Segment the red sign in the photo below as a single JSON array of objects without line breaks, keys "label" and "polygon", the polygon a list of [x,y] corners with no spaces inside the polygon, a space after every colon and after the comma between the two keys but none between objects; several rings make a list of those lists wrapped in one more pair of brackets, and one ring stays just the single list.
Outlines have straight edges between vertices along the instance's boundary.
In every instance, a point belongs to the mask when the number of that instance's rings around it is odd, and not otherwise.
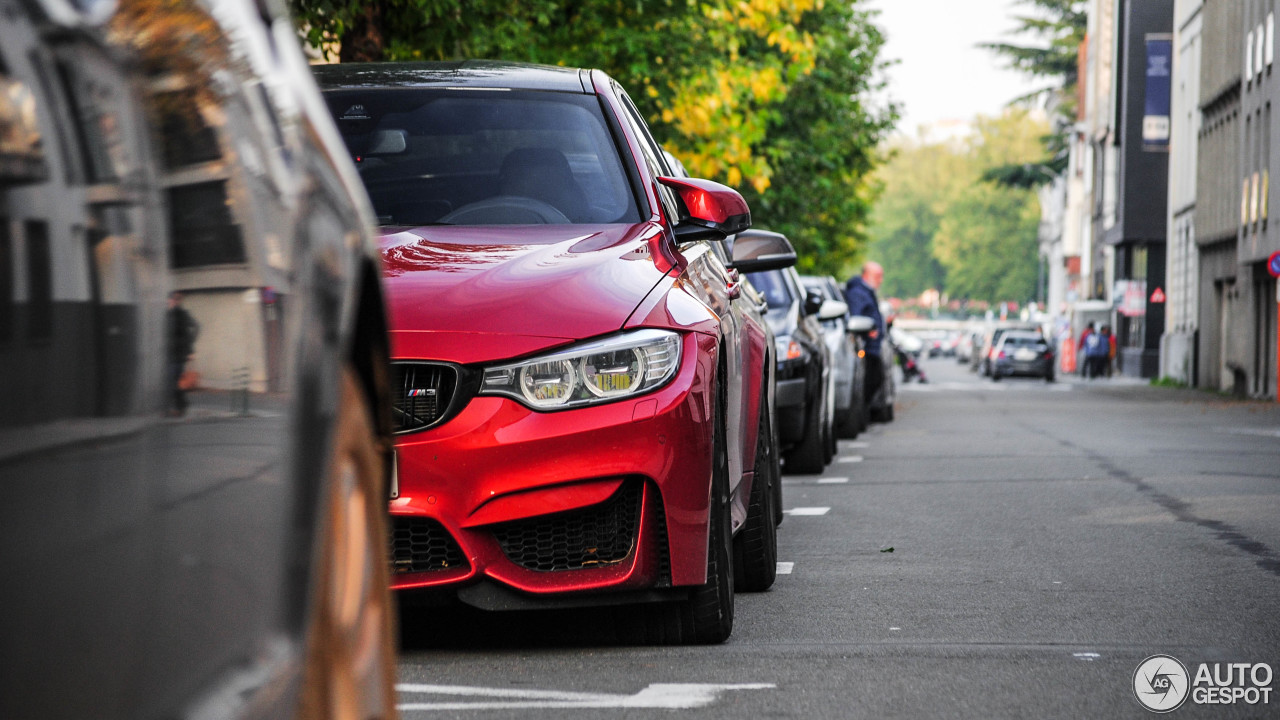
[{"label": "red sign", "polygon": [[1268,259],[1267,266],[1269,273],[1272,277],[1280,278],[1280,251],[1276,251],[1271,254]]},{"label": "red sign", "polygon": [[1153,292],[1150,298],[1150,303],[1163,303],[1167,300],[1164,291],[1158,286]]}]

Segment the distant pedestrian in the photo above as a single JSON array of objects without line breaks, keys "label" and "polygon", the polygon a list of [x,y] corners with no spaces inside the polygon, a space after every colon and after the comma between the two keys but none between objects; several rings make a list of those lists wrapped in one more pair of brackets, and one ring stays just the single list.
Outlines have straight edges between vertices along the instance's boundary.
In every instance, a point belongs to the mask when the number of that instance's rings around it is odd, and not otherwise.
[{"label": "distant pedestrian", "polygon": [[169,358],[169,373],[170,399],[168,411],[171,416],[181,416],[185,414],[188,404],[182,378],[187,364],[194,352],[195,342],[199,332],[199,325],[186,309],[182,306],[182,293],[175,291],[169,295],[166,321]]},{"label": "distant pedestrian", "polygon": [[1095,323],[1090,320],[1082,332],[1076,349],[1076,353],[1079,372],[1082,377],[1087,379],[1089,376],[1089,366],[1086,351],[1086,344],[1089,337],[1095,333]]},{"label": "distant pedestrian", "polygon": [[1109,354],[1109,347],[1108,338],[1101,332],[1092,332],[1084,338],[1083,347],[1083,352],[1085,359],[1084,377],[1088,379],[1100,377],[1104,373]]},{"label": "distant pedestrian", "polygon": [[876,325],[868,334],[865,349],[866,354],[864,394],[865,402],[871,405],[884,382],[885,363],[881,354],[883,337],[887,331],[885,322],[879,308],[879,302],[876,293],[883,280],[883,267],[876,262],[868,261],[862,267],[861,275],[850,278],[846,285],[845,293],[850,315],[870,317]]}]

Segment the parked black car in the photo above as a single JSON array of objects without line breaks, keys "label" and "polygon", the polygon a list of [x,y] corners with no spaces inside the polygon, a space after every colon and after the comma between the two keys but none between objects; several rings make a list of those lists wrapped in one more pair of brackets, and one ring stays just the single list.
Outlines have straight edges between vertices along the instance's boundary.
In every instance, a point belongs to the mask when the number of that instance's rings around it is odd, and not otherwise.
[{"label": "parked black car", "polygon": [[393,718],[394,651],[387,575],[386,460],[390,445],[385,326],[371,211],[279,3],[244,0],[76,2],[26,0],[6,4],[0,32],[0,549],[0,718]]},{"label": "parked black car", "polygon": [[1044,378],[1048,382],[1053,382],[1055,378],[1054,366],[1055,356],[1052,348],[1039,331],[1010,330],[1002,334],[993,354],[991,376],[993,381],[998,381],[1002,378],[1018,375]]},{"label": "parked black car", "polygon": [[843,302],[827,301],[818,291],[805,291],[793,267],[782,270],[747,274],[751,284],[765,297],[769,307],[766,317],[773,330],[777,349],[777,400],[779,436],[783,449],[784,469],[792,473],[820,473],[834,456],[835,440],[833,425],[834,391],[830,354],[824,339],[820,320],[842,317],[847,309]]}]

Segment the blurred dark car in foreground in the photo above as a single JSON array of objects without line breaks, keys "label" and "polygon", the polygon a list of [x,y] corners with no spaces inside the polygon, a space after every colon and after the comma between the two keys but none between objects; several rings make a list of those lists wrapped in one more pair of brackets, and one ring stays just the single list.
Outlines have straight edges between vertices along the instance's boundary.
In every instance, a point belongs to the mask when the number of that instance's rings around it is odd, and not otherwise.
[{"label": "blurred dark car in foreground", "polygon": [[601,71],[468,61],[460,62],[329,66],[315,71],[379,216],[391,323],[394,399],[398,413],[398,485],[390,507],[394,525],[393,588],[408,592],[403,603],[456,600],[486,610],[620,604],[620,625],[644,642],[721,642],[733,629],[734,589],[763,590],[773,583],[776,563],[770,399],[773,348],[737,278],[710,246],[749,226],[749,208],[735,190],[708,181],[676,176],[624,89]]},{"label": "blurred dark car in foreground", "polygon": [[[394,717],[390,595],[386,590],[386,465],[390,436],[379,266],[366,199],[298,48],[292,23],[274,4],[171,2],[68,3],[35,0],[6,4],[0,33],[0,529],[0,719]],[[183,366],[203,378],[187,393],[174,386]],[[192,321],[166,308],[174,290]],[[177,343],[172,328],[191,328]]]},{"label": "blurred dark car in foreground", "polygon": [[1003,333],[993,353],[991,378],[998,382],[1002,377],[1021,376],[1040,377],[1051,383],[1055,378],[1054,368],[1055,356],[1052,348],[1038,331],[1011,330]]},{"label": "blurred dark car in foreground", "polygon": [[779,439],[782,445],[786,471],[790,473],[820,473],[834,456],[834,380],[831,368],[831,356],[819,321],[841,317],[847,310],[846,303],[826,300],[819,291],[806,291],[793,267],[765,272],[755,272],[748,275],[751,284],[766,298],[769,308],[766,317],[773,329],[777,350],[777,405],[779,421]]}]

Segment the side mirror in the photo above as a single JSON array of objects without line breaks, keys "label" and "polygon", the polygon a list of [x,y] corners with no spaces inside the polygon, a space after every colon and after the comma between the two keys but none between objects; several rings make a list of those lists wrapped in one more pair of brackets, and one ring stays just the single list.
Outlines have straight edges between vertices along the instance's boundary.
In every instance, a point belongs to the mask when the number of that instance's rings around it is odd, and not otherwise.
[{"label": "side mirror", "polygon": [[721,239],[748,229],[751,223],[750,210],[742,196],[733,189],[712,181],[692,178],[658,177],[657,182],[672,189],[678,195],[689,215],[675,227],[677,238],[683,241],[702,239]]},{"label": "side mirror", "polygon": [[797,258],[794,248],[786,237],[779,233],[762,230],[750,229],[737,234],[733,243],[731,267],[743,272],[760,272],[785,268],[795,265]]},{"label": "side mirror", "polygon": [[811,289],[806,291],[803,307],[803,311],[805,316],[817,314],[826,300],[819,291]]},{"label": "side mirror", "polygon": [[856,315],[849,318],[847,322],[847,331],[853,333],[868,333],[875,328],[875,321],[869,317],[860,315]]},{"label": "side mirror", "polygon": [[819,320],[824,321],[839,319],[847,314],[848,310],[848,305],[842,301],[829,299],[824,301],[819,308],[817,314]]}]

